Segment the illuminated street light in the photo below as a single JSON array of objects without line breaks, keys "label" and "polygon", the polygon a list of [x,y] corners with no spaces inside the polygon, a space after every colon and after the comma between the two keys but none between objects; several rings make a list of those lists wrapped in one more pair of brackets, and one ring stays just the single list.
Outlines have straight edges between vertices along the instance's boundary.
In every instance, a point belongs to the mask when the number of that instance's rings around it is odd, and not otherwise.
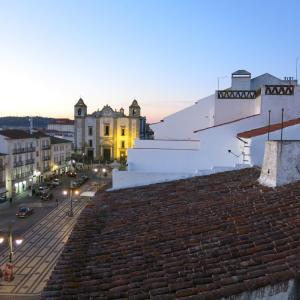
[{"label": "illuminated street light", "polygon": [[95,168],[94,171],[96,174],[98,172],[98,168]]},{"label": "illuminated street light", "polygon": [[6,267],[9,271],[5,280],[10,281],[12,281],[14,278],[13,273],[13,269],[12,260],[14,252],[13,249],[13,242],[18,246],[22,244],[23,240],[21,237],[13,238],[12,225],[11,223],[8,227],[8,231],[4,234],[0,235],[0,244],[4,243],[6,240],[8,244],[9,256],[9,263],[6,264]]},{"label": "illuminated street light", "polygon": [[[79,195],[79,191],[78,190],[74,190],[73,186],[72,188],[71,186],[69,190],[70,200],[70,210],[68,214],[69,217],[73,217],[74,216],[73,209],[73,193],[75,193],[75,195]],[[68,191],[66,190],[64,190],[63,193],[64,196],[68,195]]]},{"label": "illuminated street light", "polygon": [[23,239],[19,238],[15,240],[15,242],[17,245],[21,245],[23,241]]}]

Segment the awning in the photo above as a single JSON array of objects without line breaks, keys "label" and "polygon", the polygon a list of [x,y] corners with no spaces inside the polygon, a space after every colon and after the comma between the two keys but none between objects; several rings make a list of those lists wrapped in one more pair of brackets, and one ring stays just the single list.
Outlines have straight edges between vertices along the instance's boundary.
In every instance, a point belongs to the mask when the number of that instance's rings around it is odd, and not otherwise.
[{"label": "awning", "polygon": [[94,197],[96,192],[92,191],[87,191],[82,193],[81,192],[80,197],[90,197],[88,198]]}]

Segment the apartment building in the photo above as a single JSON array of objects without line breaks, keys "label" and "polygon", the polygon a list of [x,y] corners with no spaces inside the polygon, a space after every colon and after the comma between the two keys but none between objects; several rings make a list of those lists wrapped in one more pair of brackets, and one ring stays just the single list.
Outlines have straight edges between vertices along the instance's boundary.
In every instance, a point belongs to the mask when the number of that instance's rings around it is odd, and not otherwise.
[{"label": "apartment building", "polygon": [[19,193],[27,189],[36,181],[38,173],[36,166],[36,140],[33,135],[26,131],[15,129],[8,129],[0,131],[0,152],[7,154],[6,163],[6,182],[7,196],[10,197],[15,194]]},{"label": "apartment building", "polygon": [[68,171],[71,159],[72,143],[71,141],[55,137],[51,137],[51,169],[52,173],[58,174],[62,174],[64,172]]},{"label": "apartment building", "polygon": [[42,132],[35,132],[31,134],[35,137],[36,141],[36,169],[42,174],[39,176],[43,177],[42,179],[48,178],[51,174],[51,137],[47,135]]}]

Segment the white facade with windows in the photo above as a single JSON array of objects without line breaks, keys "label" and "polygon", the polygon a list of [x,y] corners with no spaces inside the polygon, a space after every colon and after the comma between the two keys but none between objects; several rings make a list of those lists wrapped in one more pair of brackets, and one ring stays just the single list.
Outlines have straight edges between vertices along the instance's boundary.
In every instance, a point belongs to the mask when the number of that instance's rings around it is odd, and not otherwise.
[{"label": "white facade with windows", "polygon": [[70,164],[72,148],[72,144],[70,141],[58,138],[52,137],[51,138],[51,169],[52,173],[59,174],[60,174],[68,170]]},{"label": "white facade with windows", "polygon": [[29,133],[21,130],[4,130],[0,132],[0,152],[7,154],[6,163],[6,188],[8,193],[7,196],[10,197],[15,194],[19,193],[29,188],[32,184],[33,180],[35,180],[34,176],[37,171],[36,166],[36,141],[34,137]]},{"label": "white facade with windows", "polygon": [[[280,131],[278,127],[282,120],[282,115],[284,123],[283,138],[299,139],[298,120],[300,116],[300,88],[295,80],[291,78],[280,79],[267,73],[252,79],[250,73],[244,70],[240,70],[232,74],[232,83],[230,88],[216,92],[212,95],[199,100],[193,105],[167,117],[162,121],[151,126],[154,132],[155,141],[137,140],[133,149],[128,150],[128,178],[135,172],[140,172],[139,176],[144,178],[148,185],[147,177],[152,176],[151,171],[160,174],[152,183],[170,179],[168,173],[177,174],[177,178],[206,174],[224,170],[228,170],[237,167],[261,164],[263,156],[264,143],[267,138],[266,129],[270,122],[271,129],[270,138],[280,138]],[[122,175],[116,171],[114,188],[118,188],[118,176]],[[249,138],[243,138],[243,132],[252,131]],[[128,180],[127,186],[133,186],[134,182]],[[122,188],[127,185],[122,178]],[[197,147],[190,146],[193,142]]]}]

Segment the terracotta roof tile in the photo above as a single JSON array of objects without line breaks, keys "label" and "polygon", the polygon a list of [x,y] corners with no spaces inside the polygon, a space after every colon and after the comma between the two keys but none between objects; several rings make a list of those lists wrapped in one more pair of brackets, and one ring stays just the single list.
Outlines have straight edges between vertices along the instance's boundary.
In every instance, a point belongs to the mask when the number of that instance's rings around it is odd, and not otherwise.
[{"label": "terracotta roof tile", "polygon": [[[238,134],[237,136],[241,138],[250,138],[268,133],[268,131],[271,132],[276,131],[281,129],[282,125],[281,123],[276,123],[278,124],[271,124],[269,129],[269,126],[266,126],[258,128],[243,132],[239,133]],[[300,118],[296,118],[298,119],[295,119],[283,122],[283,128],[300,124]]]},{"label": "terracotta roof tile", "polygon": [[93,203],[85,208],[78,221],[43,293],[43,299],[123,299],[215,299],[232,296],[247,291],[295,278],[300,270],[300,182],[274,189],[259,186],[257,182],[259,172],[253,168],[230,172],[131,189],[101,193]]}]

